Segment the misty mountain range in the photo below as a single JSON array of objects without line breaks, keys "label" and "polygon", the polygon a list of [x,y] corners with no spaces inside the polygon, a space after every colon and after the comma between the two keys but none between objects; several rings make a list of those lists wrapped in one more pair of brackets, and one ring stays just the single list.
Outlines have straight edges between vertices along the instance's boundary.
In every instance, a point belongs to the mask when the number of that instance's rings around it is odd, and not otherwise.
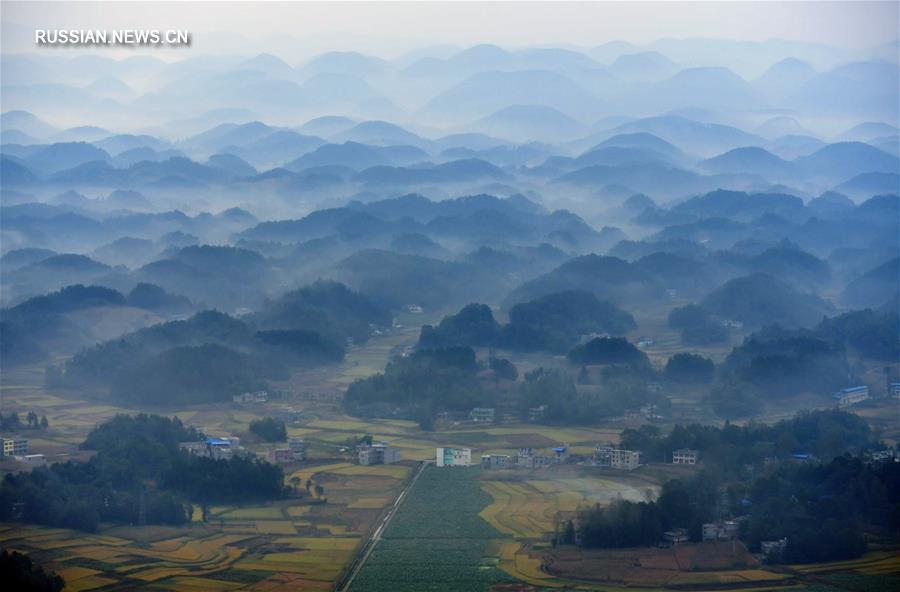
[{"label": "misty mountain range", "polygon": [[583,51],[557,48],[506,49],[488,45],[421,52],[392,60],[350,52],[331,52],[295,65],[273,55],[191,58],[169,63],[148,56],[123,59],[5,54],[0,156],[2,180],[3,306],[75,284],[106,286],[124,295],[143,285],[159,302],[177,302],[165,316],[208,307],[254,310],[286,291],[323,278],[342,282],[388,310],[416,303],[430,310],[450,310],[473,300],[509,307],[564,290],[586,290],[617,306],[657,305],[695,298],[714,316],[759,320],[722,304],[742,291],[764,302],[766,282],[778,286],[783,326],[804,326],[845,306],[884,306],[895,297],[899,179],[897,63],[881,47],[865,52],[773,41],[746,47],[724,44],[718,56],[687,40],[636,46],[618,42]]}]

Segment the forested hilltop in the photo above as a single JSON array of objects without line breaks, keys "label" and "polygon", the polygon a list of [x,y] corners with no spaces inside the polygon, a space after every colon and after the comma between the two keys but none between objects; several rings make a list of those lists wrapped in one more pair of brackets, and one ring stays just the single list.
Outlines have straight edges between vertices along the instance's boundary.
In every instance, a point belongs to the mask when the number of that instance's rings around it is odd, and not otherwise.
[{"label": "forested hilltop", "polygon": [[[835,391],[861,382],[861,360],[884,367],[887,378],[891,376],[891,362],[900,356],[900,323],[896,312],[857,311],[823,319],[810,329],[786,329],[775,325],[750,333],[717,364],[707,357],[692,353],[674,353],[663,365],[653,364],[646,353],[625,337],[595,336],[615,314],[615,307],[578,292],[564,292],[511,308],[509,325],[498,324],[488,306],[472,303],[434,326],[423,326],[415,352],[394,358],[381,374],[355,381],[348,389],[344,404],[349,413],[365,416],[408,417],[430,426],[436,415],[445,412],[464,413],[474,407],[497,407],[510,417],[543,423],[589,425],[653,405],[656,413],[668,415],[671,402],[666,393],[692,392],[703,394],[701,403],[721,418],[753,417],[768,407],[782,404],[798,393],[814,393],[821,406],[831,406]],[[534,351],[567,352],[564,364],[556,363],[521,374],[507,357]],[[586,311],[593,311],[600,316],[592,319]],[[539,417],[531,411],[541,406]]]}]

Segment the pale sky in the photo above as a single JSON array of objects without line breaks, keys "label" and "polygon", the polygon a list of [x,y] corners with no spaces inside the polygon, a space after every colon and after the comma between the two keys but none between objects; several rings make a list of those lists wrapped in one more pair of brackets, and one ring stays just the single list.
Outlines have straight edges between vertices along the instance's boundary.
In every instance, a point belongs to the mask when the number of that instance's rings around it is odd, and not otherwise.
[{"label": "pale sky", "polygon": [[122,2],[112,3],[80,2],[56,3],[2,1],[3,51],[33,51],[33,28],[119,29],[124,28],[188,29],[194,33],[194,52],[257,52],[273,46],[283,52],[289,47],[303,53],[337,49],[364,51],[388,58],[417,47],[440,44],[469,45],[488,42],[507,47],[538,45],[567,45],[589,47],[620,39],[640,44],[662,38],[707,37],[746,40],[778,38],[856,48],[896,41],[898,34],[898,1],[870,2],[675,2],[480,2],[325,2]]}]

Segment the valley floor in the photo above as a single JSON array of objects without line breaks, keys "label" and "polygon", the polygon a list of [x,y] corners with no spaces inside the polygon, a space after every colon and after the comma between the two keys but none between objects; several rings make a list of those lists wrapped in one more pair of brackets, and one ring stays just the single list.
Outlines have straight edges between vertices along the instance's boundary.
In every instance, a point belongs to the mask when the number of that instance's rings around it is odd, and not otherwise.
[{"label": "valley floor", "polygon": [[[340,411],[340,394],[353,379],[380,371],[391,355],[414,343],[418,329],[402,328],[351,351],[342,365],[298,373],[276,388],[293,395],[256,406],[202,405],[176,409],[135,409],[112,404],[100,393],[72,393],[44,388],[42,367],[17,367],[4,371],[0,392],[4,408],[27,408],[49,418],[49,430],[27,433],[32,451],[45,454],[50,463],[87,457],[77,446],[94,426],[117,413],[150,412],[176,416],[215,435],[243,434],[252,419],[269,416],[284,418],[290,435],[306,438],[308,461],[285,465],[286,484],[296,488],[294,497],[267,504],[212,507],[204,523],[199,507],[186,527],[106,525],[96,534],[15,524],[0,524],[1,546],[26,552],[67,579],[67,590],[139,589],[205,591],[210,590],[333,590],[420,463],[434,457],[435,446],[464,446],[473,449],[473,460],[485,453],[514,453],[520,447],[544,448],[568,442],[571,454],[589,454],[598,443],[617,443],[627,419],[596,427],[555,427],[530,424],[474,425],[467,422],[441,422],[435,431],[424,432],[412,421],[359,419],[346,416]],[[642,500],[668,478],[692,472],[693,468],[651,464],[632,472],[605,471],[577,463],[532,470],[426,469],[355,581],[352,591],[403,590],[525,590],[550,589],[611,590],[621,587],[659,589],[749,590],[806,589],[825,592],[887,589],[900,570],[897,549],[878,549],[855,562],[772,568],[761,567],[740,545],[687,545],[677,550],[639,549],[584,551],[550,546],[558,516],[618,498]],[[403,460],[393,465],[359,466],[348,451],[349,443],[366,434],[400,448]],[[246,441],[251,450],[263,454],[271,445]],[[398,584],[409,572],[419,574],[405,587]],[[873,422],[891,410],[869,411]],[[7,460],[0,470],[22,470]],[[515,360],[527,368],[528,355]],[[691,409],[689,393],[681,405]],[[464,530],[446,532],[452,524]],[[317,498],[314,485],[324,488]]]}]

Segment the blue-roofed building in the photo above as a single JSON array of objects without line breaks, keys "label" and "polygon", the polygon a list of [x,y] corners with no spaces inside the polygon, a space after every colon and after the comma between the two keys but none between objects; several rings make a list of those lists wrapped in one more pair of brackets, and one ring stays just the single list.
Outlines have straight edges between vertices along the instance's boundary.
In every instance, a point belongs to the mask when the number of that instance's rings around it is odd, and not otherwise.
[{"label": "blue-roofed building", "polygon": [[558,463],[566,462],[565,461],[567,458],[568,445],[562,445],[552,448],[555,456],[555,461]]},{"label": "blue-roofed building", "polygon": [[869,399],[869,390],[868,386],[863,385],[861,386],[850,387],[842,389],[833,395],[833,399],[836,401],[838,408],[844,408]]},{"label": "blue-roofed building", "polygon": [[900,381],[892,381],[889,385],[889,390],[890,396],[896,398],[900,398]]},{"label": "blue-roofed building", "polygon": [[179,444],[179,448],[194,455],[208,457],[216,459],[225,459],[229,458],[236,452],[243,450],[240,445],[240,438],[233,436],[228,437],[209,437],[198,442],[183,442]]}]

